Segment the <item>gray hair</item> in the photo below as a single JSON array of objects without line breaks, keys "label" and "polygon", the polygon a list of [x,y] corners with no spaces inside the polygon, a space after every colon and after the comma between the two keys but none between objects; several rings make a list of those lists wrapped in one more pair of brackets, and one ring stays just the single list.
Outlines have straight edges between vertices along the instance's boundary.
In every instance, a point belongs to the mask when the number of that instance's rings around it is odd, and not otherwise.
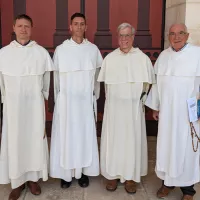
[{"label": "gray hair", "polygon": [[171,28],[177,25],[179,25],[183,26],[185,32],[188,33],[188,31],[187,26],[183,23],[174,23],[176,24],[172,24],[169,29],[169,33],[171,29]]},{"label": "gray hair", "polygon": [[119,25],[117,29],[117,33],[118,32],[123,29],[127,28],[131,28],[132,35],[133,34],[135,34],[136,30],[135,29],[131,24],[127,23],[123,23]]}]

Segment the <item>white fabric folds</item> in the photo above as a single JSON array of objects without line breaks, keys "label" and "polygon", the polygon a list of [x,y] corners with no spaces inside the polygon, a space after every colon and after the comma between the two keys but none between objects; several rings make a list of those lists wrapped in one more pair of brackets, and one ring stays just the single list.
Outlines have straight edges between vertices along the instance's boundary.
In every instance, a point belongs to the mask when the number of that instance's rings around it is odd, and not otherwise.
[{"label": "white fabric folds", "polygon": [[[192,97],[198,97],[199,93],[200,79],[200,48],[187,43],[187,46],[182,50],[178,52],[173,51],[171,47],[163,51],[159,57],[155,65],[155,72],[157,75],[157,83],[153,85],[145,104],[154,110],[159,111],[159,120],[157,144],[156,172],[158,177],[162,179],[167,186],[190,186],[200,181],[200,171],[199,160],[200,156],[199,151],[195,153],[192,146],[192,142],[189,119],[189,115],[187,107],[187,100]],[[194,125],[198,135],[199,135],[199,122],[195,122]]]},{"label": "white fabric folds", "polygon": [[11,44],[0,50],[0,69],[1,73],[0,80],[1,93],[4,101],[3,112],[3,124],[1,148],[0,161],[0,183],[5,184],[11,182],[12,188],[18,187],[22,184],[29,180],[32,181],[36,181],[42,177],[44,181],[48,179],[48,150],[46,136],[44,139],[45,127],[45,109],[44,98],[48,99],[50,75],[50,71],[54,70],[54,67],[48,52],[34,41],[25,46],[21,45],[14,40]]},{"label": "white fabric folds", "polygon": [[132,48],[128,54],[124,54],[119,48],[107,55],[103,62],[100,74],[98,78],[98,81],[107,83],[108,84],[131,83],[145,83],[145,82],[150,84],[155,83],[155,78],[152,73],[152,65],[150,60],[140,49],[136,48]]},{"label": "white fabric folds", "polygon": [[51,150],[50,176],[63,179],[67,181],[71,181],[73,177],[79,179],[83,173],[90,176],[95,176],[99,175],[99,160],[97,142],[94,110],[96,106],[96,101],[99,97],[100,85],[97,81],[98,68],[101,66],[102,61],[102,57],[97,47],[93,44],[86,40],[85,40],[80,44],[78,44],[71,39],[64,42],[64,43],[57,47],[54,57],[54,62],[57,70],[54,75],[55,112],[54,110],[52,131]]},{"label": "white fabric folds", "polygon": [[145,101],[141,96],[143,92],[147,92],[150,84],[155,82],[155,79],[152,65],[150,59],[138,49],[133,48],[126,54],[123,53],[118,49],[109,54],[104,60],[98,79],[98,81],[105,81],[106,95],[101,141],[101,174],[109,180],[118,179],[122,182],[129,180],[140,182],[142,176],[147,175],[147,147],[146,132],[144,112],[143,101]]}]

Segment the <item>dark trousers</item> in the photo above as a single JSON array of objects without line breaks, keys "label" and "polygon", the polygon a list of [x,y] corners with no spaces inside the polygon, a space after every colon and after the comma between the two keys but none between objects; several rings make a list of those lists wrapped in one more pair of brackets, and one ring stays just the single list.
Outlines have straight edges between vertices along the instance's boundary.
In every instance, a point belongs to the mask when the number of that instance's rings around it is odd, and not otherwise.
[{"label": "dark trousers", "polygon": [[[194,189],[194,185],[190,185],[192,186],[180,187],[180,188],[183,194],[185,195],[189,195],[194,196],[196,192]],[[176,187],[172,186],[167,186],[165,185],[168,189],[169,188],[174,189]],[[164,181],[162,181],[163,185],[164,185]]]}]

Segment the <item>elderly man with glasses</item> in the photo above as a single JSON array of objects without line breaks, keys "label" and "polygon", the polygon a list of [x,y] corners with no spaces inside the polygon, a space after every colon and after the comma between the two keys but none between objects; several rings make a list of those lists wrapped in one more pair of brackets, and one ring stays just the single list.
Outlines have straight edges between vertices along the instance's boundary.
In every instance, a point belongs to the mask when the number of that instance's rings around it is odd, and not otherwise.
[{"label": "elderly man with glasses", "polygon": [[[197,99],[199,98],[200,78],[200,47],[194,46],[188,43],[187,42],[189,34],[187,31],[187,27],[183,24],[173,24],[169,31],[169,37],[170,47],[161,53],[154,67],[157,81],[157,83],[153,85],[146,102],[147,106],[153,109],[153,116],[155,120],[159,120],[157,148],[156,173],[158,177],[162,180],[162,185],[157,193],[157,197],[162,198],[168,195],[176,186],[181,188],[183,195],[182,200],[192,200],[195,193],[194,184],[200,181],[200,156],[198,147],[199,133],[199,122],[197,116]],[[187,108],[192,108],[191,110]]]},{"label": "elderly man with glasses", "polygon": [[129,193],[136,193],[136,182],[140,182],[141,176],[145,176],[147,173],[147,149],[146,132],[144,112],[144,106],[143,104],[150,84],[154,83],[155,79],[152,64],[149,58],[138,48],[133,48],[133,45],[135,30],[129,23],[123,23],[118,28],[118,39],[119,47],[111,53],[104,59],[98,79],[98,81],[105,82],[106,100],[105,104],[101,143],[101,173],[108,181],[106,188],[107,190],[112,191],[117,190],[117,179],[119,179],[122,183],[125,182],[125,190]]}]

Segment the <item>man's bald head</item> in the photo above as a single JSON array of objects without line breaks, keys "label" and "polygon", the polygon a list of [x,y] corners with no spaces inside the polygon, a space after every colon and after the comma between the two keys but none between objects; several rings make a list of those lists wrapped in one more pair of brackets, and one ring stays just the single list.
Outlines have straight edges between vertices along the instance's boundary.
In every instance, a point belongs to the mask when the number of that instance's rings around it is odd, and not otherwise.
[{"label": "man's bald head", "polygon": [[177,24],[172,24],[170,27],[169,31],[170,33],[171,29],[177,28],[181,28],[182,29],[187,33],[187,26],[185,24],[181,23]]},{"label": "man's bald head", "polygon": [[187,28],[185,24],[174,24],[170,27],[169,32],[169,41],[172,48],[176,51],[178,51],[182,49],[186,43],[188,39],[189,35],[188,31],[187,33]]}]

